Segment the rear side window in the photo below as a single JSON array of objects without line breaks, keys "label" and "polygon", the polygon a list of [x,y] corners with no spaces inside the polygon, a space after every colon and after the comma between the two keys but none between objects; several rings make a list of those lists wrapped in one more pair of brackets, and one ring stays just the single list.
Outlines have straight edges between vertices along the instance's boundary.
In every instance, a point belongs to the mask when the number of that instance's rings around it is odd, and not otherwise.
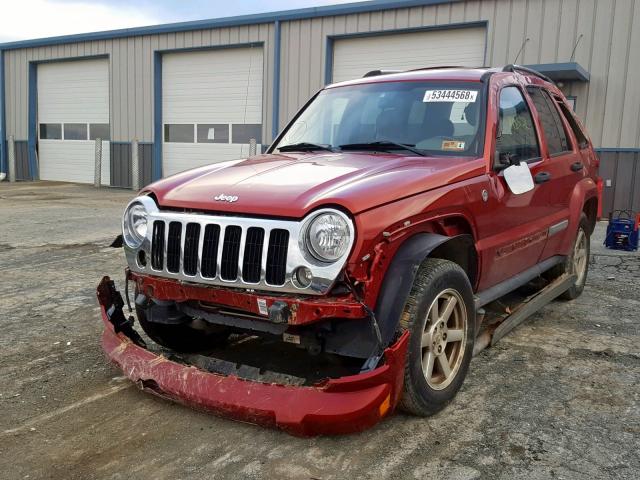
[{"label": "rear side window", "polygon": [[499,129],[496,141],[496,158],[497,166],[508,164],[511,160],[526,161],[541,157],[535,129],[529,108],[520,90],[516,87],[506,87],[500,92],[499,109]]},{"label": "rear side window", "polygon": [[540,88],[530,87],[527,90],[533,102],[542,126],[549,150],[549,155],[553,156],[570,150],[568,139],[562,121],[553,101],[547,92]]},{"label": "rear side window", "polygon": [[576,120],[574,115],[564,103],[558,100],[557,104],[559,105],[562,112],[573,132],[577,141],[579,148],[582,149],[587,148],[589,144],[586,136]]}]

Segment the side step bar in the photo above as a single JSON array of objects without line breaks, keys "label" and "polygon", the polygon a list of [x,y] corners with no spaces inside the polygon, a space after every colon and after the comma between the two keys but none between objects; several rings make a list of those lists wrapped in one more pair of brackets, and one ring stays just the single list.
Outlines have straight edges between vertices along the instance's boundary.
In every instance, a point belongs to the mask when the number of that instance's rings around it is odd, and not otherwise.
[{"label": "side step bar", "polygon": [[560,277],[535,294],[527,298],[515,308],[511,314],[498,324],[489,325],[477,335],[475,342],[473,354],[475,356],[486,348],[495,344],[508,333],[522,323],[528,318],[568,289],[572,286],[576,279],[576,275],[571,275],[565,274]]},{"label": "side step bar", "polygon": [[565,260],[565,256],[558,255],[549,258],[518,274],[488,289],[478,293],[475,298],[475,305],[477,309],[491,302],[524,285],[553,267]]}]

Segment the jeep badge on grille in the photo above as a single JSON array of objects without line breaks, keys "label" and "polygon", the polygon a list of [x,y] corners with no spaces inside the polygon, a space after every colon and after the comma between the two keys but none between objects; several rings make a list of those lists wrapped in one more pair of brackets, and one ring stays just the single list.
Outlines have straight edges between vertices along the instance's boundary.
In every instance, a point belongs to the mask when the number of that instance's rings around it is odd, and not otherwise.
[{"label": "jeep badge on grille", "polygon": [[238,200],[238,196],[234,196],[222,194],[218,194],[214,199],[216,201],[225,201],[231,203],[235,202]]}]

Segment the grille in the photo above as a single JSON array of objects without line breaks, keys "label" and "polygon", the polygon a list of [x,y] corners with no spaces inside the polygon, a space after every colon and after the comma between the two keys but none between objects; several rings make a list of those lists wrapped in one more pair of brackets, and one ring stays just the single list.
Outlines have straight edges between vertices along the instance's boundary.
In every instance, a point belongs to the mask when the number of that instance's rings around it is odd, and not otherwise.
[{"label": "grille", "polygon": [[286,262],[288,250],[289,231],[281,229],[274,229],[271,233],[268,250],[266,270],[266,282],[273,285],[280,285],[285,282],[286,272]]},{"label": "grille", "polygon": [[201,272],[202,276],[208,278],[215,278],[217,271],[217,256],[219,240],[220,228],[218,225],[207,225],[205,228],[204,241],[202,253]]},{"label": "grille", "polygon": [[188,223],[185,232],[184,252],[183,265],[184,273],[191,276],[196,275],[198,262],[198,251],[200,238],[200,225],[196,223]]},{"label": "grille", "polygon": [[286,280],[288,247],[290,232],[285,229],[274,229],[270,231],[260,227],[245,227],[234,225],[205,224],[201,223],[155,220],[153,225],[151,251],[151,265],[154,270],[189,276],[201,275],[204,279],[221,279],[228,282],[240,281],[249,284],[257,284],[264,280],[270,285],[277,286],[285,285]]},{"label": "grille", "polygon": [[156,270],[162,270],[164,266],[164,256],[165,234],[165,223],[160,221],[155,221],[153,227],[153,233],[152,240],[153,246],[151,260],[152,268]]},{"label": "grille", "polygon": [[239,258],[242,229],[238,226],[228,226],[225,231],[225,233],[221,264],[221,275],[222,279],[231,281],[237,279],[238,269],[238,262]]},{"label": "grille", "polygon": [[264,231],[262,228],[252,227],[248,229],[246,241],[242,271],[244,281],[250,283],[258,283],[261,276],[261,264],[264,236]]},{"label": "grille", "polygon": [[170,222],[168,232],[166,262],[167,260],[167,270],[172,273],[178,273],[180,266],[181,248],[182,224],[179,222]]}]

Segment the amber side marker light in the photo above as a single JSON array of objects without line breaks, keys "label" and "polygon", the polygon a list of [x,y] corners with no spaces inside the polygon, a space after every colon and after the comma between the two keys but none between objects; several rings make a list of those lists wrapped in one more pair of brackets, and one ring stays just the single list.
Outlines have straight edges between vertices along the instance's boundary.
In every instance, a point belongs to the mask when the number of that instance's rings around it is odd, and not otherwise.
[{"label": "amber side marker light", "polygon": [[382,417],[389,411],[391,403],[391,399],[390,394],[388,394],[384,401],[380,404],[379,409],[379,413],[380,417]]}]

